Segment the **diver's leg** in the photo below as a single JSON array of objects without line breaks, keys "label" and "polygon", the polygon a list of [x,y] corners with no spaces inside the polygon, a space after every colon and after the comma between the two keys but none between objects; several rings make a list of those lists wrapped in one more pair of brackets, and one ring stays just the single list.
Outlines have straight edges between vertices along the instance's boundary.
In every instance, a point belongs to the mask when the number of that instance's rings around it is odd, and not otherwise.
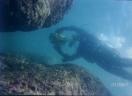
[{"label": "diver's leg", "polygon": [[132,73],[127,72],[125,69],[121,68],[115,68],[115,67],[111,69],[109,67],[109,72],[116,75],[128,80],[132,81]]},{"label": "diver's leg", "polygon": [[[132,67],[132,60],[120,59],[120,60],[116,61],[116,63],[114,62],[114,65],[115,67],[121,67],[122,69],[123,67]],[[114,61],[114,60],[113,61]]]},{"label": "diver's leg", "polygon": [[[105,57],[103,57],[100,59],[105,58],[104,61],[105,62],[100,62],[100,66],[101,65],[105,66],[104,65],[107,67],[110,66],[108,67],[112,67],[112,66],[116,68],[120,68],[121,66],[121,68],[126,67],[131,67],[132,69],[132,59],[124,58],[118,57],[120,56],[115,57],[115,58],[111,56],[112,57],[107,56]],[[106,64],[107,64],[107,65],[106,66]]]},{"label": "diver's leg", "polygon": [[120,65],[123,67],[132,67],[132,59],[126,59],[126,58],[122,60]]}]

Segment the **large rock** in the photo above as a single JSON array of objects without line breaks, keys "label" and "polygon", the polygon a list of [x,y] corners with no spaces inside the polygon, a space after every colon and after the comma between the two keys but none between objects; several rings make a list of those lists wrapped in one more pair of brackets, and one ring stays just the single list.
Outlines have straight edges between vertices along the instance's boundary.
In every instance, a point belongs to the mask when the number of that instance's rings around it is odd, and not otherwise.
[{"label": "large rock", "polygon": [[34,63],[24,57],[13,56],[9,55],[1,55],[0,58],[0,95],[73,95],[78,96],[76,95],[95,96],[111,96],[109,92],[100,81],[85,70],[85,69],[73,64],[61,64],[51,65]]},{"label": "large rock", "polygon": [[57,23],[62,19],[64,15],[68,10],[71,7],[73,0],[0,0],[0,8],[1,6],[0,13],[0,20],[3,20],[3,24],[0,24],[1,30],[2,31],[19,31],[17,30],[24,31],[29,31],[41,28],[49,27]]}]

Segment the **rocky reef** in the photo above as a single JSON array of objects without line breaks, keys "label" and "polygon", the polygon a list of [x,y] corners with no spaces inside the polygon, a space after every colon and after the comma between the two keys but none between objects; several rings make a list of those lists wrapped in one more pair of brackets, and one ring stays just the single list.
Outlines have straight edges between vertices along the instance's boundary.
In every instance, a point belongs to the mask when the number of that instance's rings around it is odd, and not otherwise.
[{"label": "rocky reef", "polygon": [[0,95],[73,95],[77,96],[77,95],[96,96],[111,96],[111,94],[109,92],[100,81],[98,78],[96,78],[83,68],[73,64],[58,64],[54,65],[40,64],[36,62],[34,62],[29,59],[27,59],[23,56],[18,56],[6,55],[2,54],[1,56],[0,54]]},{"label": "rocky reef", "polygon": [[46,28],[51,26],[54,25],[60,21],[61,21],[64,16],[64,15],[71,7],[73,0],[0,0],[0,20],[2,20],[2,24],[1,22],[0,27],[1,31],[29,31],[41,28]]}]

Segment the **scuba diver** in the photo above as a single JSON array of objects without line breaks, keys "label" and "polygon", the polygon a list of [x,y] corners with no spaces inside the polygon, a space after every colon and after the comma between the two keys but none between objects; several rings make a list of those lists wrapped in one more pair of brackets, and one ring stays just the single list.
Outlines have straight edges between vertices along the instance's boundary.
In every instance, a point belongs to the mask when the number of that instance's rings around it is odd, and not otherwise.
[{"label": "scuba diver", "polygon": [[[132,81],[132,73],[130,73],[126,70],[123,68],[132,66],[132,61],[131,59],[127,59],[120,56],[116,51],[105,44],[95,36],[80,28],[73,26],[67,26],[69,27],[64,27],[60,28],[55,32],[50,34],[50,40],[53,45],[53,46],[58,53],[63,57],[63,61],[71,61],[80,57],[84,58],[87,62],[95,63],[106,71],[121,77],[125,79],[130,80]],[[75,53],[71,54],[70,55],[65,52],[63,52],[67,50],[63,50],[63,47],[67,42],[69,47],[73,47],[76,44],[78,44],[77,48]],[[71,34],[70,38],[66,35],[63,33]],[[75,32],[74,33],[74,34],[71,33]]]}]

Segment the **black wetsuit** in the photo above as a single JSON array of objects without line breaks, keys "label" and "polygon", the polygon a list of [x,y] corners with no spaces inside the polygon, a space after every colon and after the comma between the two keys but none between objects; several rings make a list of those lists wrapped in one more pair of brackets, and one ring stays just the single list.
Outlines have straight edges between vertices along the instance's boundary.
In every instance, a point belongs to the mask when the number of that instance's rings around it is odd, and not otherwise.
[{"label": "black wetsuit", "polygon": [[75,59],[79,57],[82,57],[89,62],[98,64],[98,65],[106,71],[110,72],[111,73],[119,76],[129,80],[132,80],[132,74],[129,73],[122,68],[125,67],[132,66],[132,60],[128,60],[130,61],[128,63],[126,59],[120,57],[113,49],[107,46],[96,37],[84,30],[74,26],[71,26],[67,27],[63,27],[57,30],[57,32],[70,31],[75,31],[77,33],[79,42],[79,46],[77,50],[76,54],[72,55],[74,56],[69,56],[65,54],[61,51],[61,46],[54,46],[55,49],[63,56],[65,60],[70,61]]}]

